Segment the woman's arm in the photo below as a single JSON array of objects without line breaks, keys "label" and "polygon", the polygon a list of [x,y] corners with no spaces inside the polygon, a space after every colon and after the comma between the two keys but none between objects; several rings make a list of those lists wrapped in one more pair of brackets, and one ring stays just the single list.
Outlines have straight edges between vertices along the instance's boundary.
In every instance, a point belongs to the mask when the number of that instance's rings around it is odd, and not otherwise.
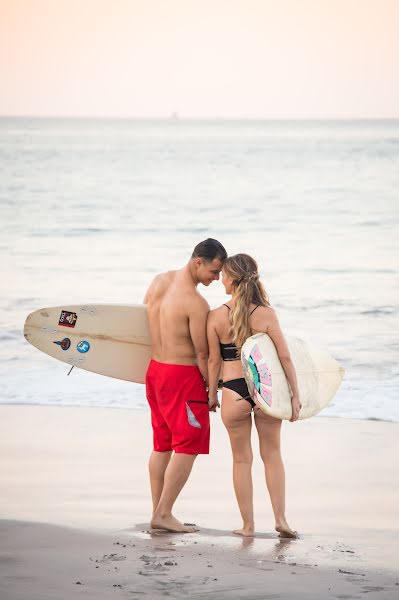
[{"label": "woman's arm", "polygon": [[276,313],[272,308],[268,308],[268,316],[269,320],[267,329],[267,333],[272,340],[276,348],[278,356],[292,391],[292,396],[291,400],[292,404],[292,416],[290,421],[294,421],[298,419],[301,406],[299,398],[299,394],[295,369],[291,359],[289,349],[281,329]]},{"label": "woman's arm", "polygon": [[207,328],[207,334],[209,351],[208,366],[209,389],[208,393],[210,410],[216,411],[216,407],[220,407],[218,400],[217,393],[218,383],[221,366],[221,359],[219,339],[215,326],[215,316],[213,311],[208,313]]}]

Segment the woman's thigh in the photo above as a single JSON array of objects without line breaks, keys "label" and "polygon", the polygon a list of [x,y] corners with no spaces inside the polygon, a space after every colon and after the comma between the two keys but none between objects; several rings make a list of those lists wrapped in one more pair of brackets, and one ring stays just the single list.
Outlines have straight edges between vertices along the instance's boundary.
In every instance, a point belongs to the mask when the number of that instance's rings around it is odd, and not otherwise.
[{"label": "woman's thigh", "polygon": [[255,425],[258,432],[260,452],[262,456],[271,451],[276,450],[280,451],[280,446],[281,428],[282,420],[274,418],[260,410],[255,410]]},{"label": "woman's thigh", "polygon": [[228,432],[233,454],[236,459],[248,460],[252,459],[251,440],[251,429],[252,425],[251,410],[250,404],[245,400],[241,399],[237,393],[231,390],[223,389],[221,414],[223,422]]}]

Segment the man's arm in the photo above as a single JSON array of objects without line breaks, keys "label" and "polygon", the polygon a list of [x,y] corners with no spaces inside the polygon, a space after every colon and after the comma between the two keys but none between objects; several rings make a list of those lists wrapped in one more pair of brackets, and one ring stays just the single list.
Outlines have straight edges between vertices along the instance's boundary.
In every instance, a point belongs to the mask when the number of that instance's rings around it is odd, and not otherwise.
[{"label": "man's arm", "polygon": [[209,350],[208,370],[209,382],[209,391],[208,393],[210,410],[216,412],[216,407],[220,407],[218,400],[217,391],[222,359],[221,359],[219,339],[215,326],[214,311],[212,311],[208,314],[207,325],[207,335]]},{"label": "man's arm", "polygon": [[208,345],[206,331],[207,316],[210,309],[209,305],[204,298],[197,298],[199,299],[192,303],[188,316],[189,320],[189,327],[190,335],[197,358],[199,368],[201,373],[207,384],[208,384]]}]

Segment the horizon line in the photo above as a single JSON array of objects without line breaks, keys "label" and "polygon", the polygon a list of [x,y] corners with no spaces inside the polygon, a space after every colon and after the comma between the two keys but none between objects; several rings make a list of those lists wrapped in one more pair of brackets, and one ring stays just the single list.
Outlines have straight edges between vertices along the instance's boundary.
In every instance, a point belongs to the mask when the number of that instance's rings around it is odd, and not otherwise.
[{"label": "horizon line", "polygon": [[25,114],[21,115],[5,114],[0,114],[0,119],[60,119],[71,120],[75,119],[88,120],[124,120],[147,121],[169,121],[173,122],[186,121],[392,121],[399,120],[399,116],[378,117],[376,116],[362,116],[352,117],[348,116],[342,117],[335,116],[315,117],[275,117],[257,116],[253,117],[243,116],[181,116],[174,113],[168,116],[136,116],[88,115],[49,115]]}]

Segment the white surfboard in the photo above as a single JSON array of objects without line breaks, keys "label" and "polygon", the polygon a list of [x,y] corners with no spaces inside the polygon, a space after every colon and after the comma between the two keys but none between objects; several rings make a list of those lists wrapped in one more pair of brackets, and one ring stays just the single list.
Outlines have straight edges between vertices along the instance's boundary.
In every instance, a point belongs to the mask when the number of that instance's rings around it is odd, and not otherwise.
[{"label": "white surfboard", "polygon": [[[290,419],[292,413],[290,388],[272,340],[267,334],[261,333],[248,338],[242,348],[241,358],[248,387],[252,397],[259,408],[269,415],[281,419]],[[328,405],[339,387],[344,375],[344,368],[326,352],[312,346],[299,338],[286,337],[291,356],[296,372],[300,399],[302,406],[299,419],[304,419],[315,415]]]},{"label": "white surfboard", "polygon": [[144,384],[146,371],[151,357],[151,342],[145,305],[139,304],[127,306],[121,305],[94,305],[65,305],[37,310],[27,317],[24,328],[24,335],[28,342],[43,352],[63,362],[89,371],[116,378]]}]

